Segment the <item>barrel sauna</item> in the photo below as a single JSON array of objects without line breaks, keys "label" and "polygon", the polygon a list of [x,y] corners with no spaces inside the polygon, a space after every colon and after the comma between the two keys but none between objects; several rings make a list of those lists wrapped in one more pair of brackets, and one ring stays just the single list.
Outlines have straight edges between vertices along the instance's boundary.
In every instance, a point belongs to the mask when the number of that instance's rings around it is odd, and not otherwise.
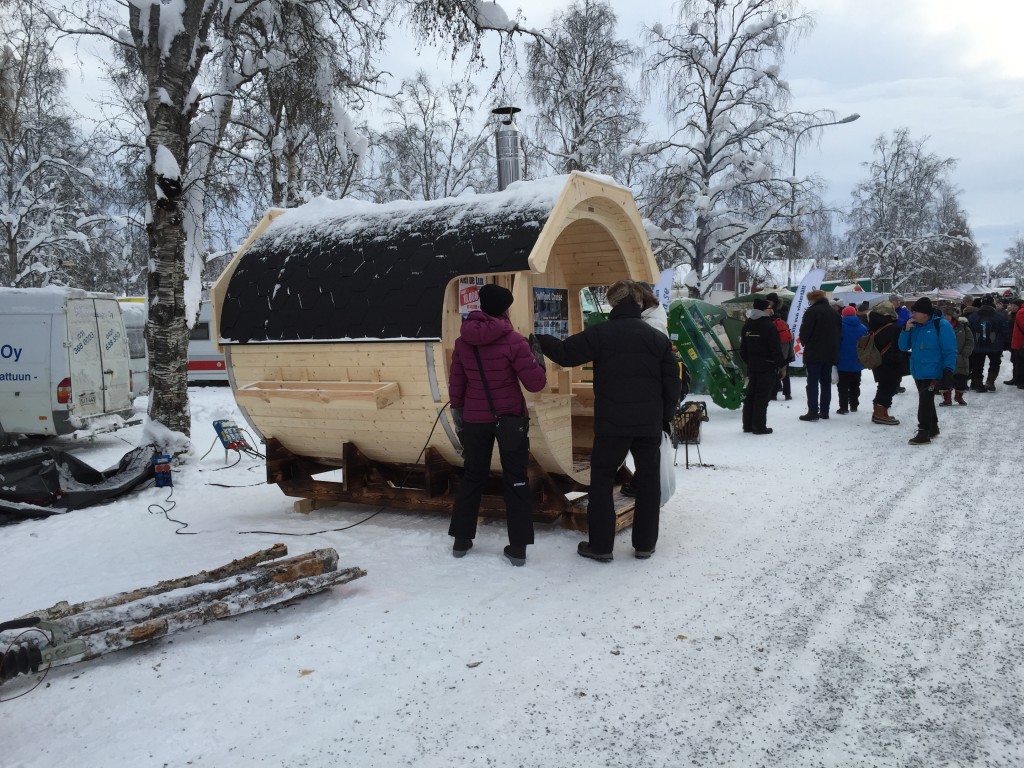
[{"label": "barrel sauna", "polygon": [[[453,346],[480,284],[491,281],[512,290],[511,322],[524,336],[534,332],[575,333],[583,329],[581,290],[627,278],[655,282],[658,271],[631,192],[608,179],[575,172],[569,175],[515,183],[502,192],[423,202],[404,201],[382,204],[318,199],[296,209],[269,211],[218,279],[212,294],[215,335],[224,353],[231,386],[241,412],[266,443],[268,479],[289,495],[316,501],[342,501],[448,513],[461,470],[460,445],[447,408],[448,373]],[[563,369],[548,361],[548,386],[539,393],[524,392],[530,412],[531,476],[540,521],[562,518],[571,528],[585,526],[585,505],[593,422],[593,391],[586,369]],[[495,486],[481,504],[481,514],[503,514],[499,462],[494,451]],[[632,518],[624,502],[623,524]]]}]

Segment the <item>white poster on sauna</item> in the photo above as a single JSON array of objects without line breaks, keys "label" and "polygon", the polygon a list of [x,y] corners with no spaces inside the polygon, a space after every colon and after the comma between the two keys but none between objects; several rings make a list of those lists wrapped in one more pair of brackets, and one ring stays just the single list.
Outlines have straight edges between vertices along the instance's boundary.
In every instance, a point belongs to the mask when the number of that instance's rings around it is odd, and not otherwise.
[{"label": "white poster on sauna", "polygon": [[819,288],[825,276],[825,270],[812,268],[803,278],[792,299],[787,320],[789,327],[794,338],[794,360],[790,363],[790,367],[799,367],[803,366],[802,355],[803,348],[798,333],[807,305],[807,294]]}]

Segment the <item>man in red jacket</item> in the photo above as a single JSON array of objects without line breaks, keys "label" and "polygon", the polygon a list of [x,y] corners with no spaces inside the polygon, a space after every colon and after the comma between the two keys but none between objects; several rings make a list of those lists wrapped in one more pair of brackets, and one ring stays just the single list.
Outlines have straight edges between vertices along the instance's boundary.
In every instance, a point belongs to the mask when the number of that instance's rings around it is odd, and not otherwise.
[{"label": "man in red jacket", "polygon": [[503,552],[514,566],[525,565],[526,546],[534,543],[533,519],[534,501],[527,474],[529,448],[527,407],[519,383],[532,392],[540,391],[546,385],[546,372],[542,357],[534,353],[526,339],[513,328],[506,312],[513,302],[512,292],[500,286],[488,283],[479,290],[480,310],[471,312],[462,325],[459,338],[455,342],[449,381],[449,392],[453,418],[463,446],[464,475],[456,493],[449,533],[454,538],[453,557],[463,557],[473,545],[482,493],[489,476],[493,446],[497,440],[501,462],[509,541]]},{"label": "man in red jacket", "polygon": [[1003,383],[1009,385],[1015,385],[1020,389],[1024,389],[1024,312],[1020,311],[1024,304],[1019,296],[1008,300],[1010,323],[1012,330],[1010,344],[1010,353],[1012,368],[1012,375],[1010,380]]}]

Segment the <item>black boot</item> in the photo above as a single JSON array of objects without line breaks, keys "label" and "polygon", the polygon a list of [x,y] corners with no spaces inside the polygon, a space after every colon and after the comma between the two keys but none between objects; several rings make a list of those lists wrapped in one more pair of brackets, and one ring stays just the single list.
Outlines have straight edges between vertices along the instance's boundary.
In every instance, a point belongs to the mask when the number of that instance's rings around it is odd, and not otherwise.
[{"label": "black boot", "polygon": [[911,445],[918,445],[929,444],[931,441],[928,430],[919,430],[915,436],[907,442]]},{"label": "black boot", "polygon": [[504,547],[504,554],[513,566],[521,566],[525,565],[526,559],[526,545],[520,545],[516,546],[512,545],[508,545]]},{"label": "black boot", "polygon": [[456,538],[453,545],[452,553],[455,558],[461,558],[472,548],[473,544],[472,539]]}]

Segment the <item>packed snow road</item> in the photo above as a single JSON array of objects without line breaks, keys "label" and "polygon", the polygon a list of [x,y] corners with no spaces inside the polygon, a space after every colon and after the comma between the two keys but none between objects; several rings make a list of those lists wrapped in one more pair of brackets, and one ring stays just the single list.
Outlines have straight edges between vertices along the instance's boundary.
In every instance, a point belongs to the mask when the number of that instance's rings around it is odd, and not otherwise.
[{"label": "packed snow road", "polygon": [[[367,577],[279,610],[230,619],[93,661],[54,669],[39,689],[1,705],[4,766],[544,766],[1016,766],[1024,764],[1024,572],[1020,427],[1024,393],[1006,388],[939,411],[942,435],[929,446],[911,447],[916,399],[910,392],[895,399],[899,428],[871,425],[870,410],[811,424],[800,422],[800,395],[770,406],[771,437],[741,434],[739,414],[710,407],[699,450],[706,467],[678,468],[678,494],[662,512],[662,536],[652,560],[634,560],[627,533],[618,538],[615,563],[601,565],[574,555],[579,533],[540,528],[524,569],[511,568],[502,556],[504,525],[485,524],[467,558],[452,559],[446,519],[387,511],[351,529],[298,538],[239,531],[305,532],[345,527],[374,511],[348,506],[298,516],[275,486],[260,485],[262,466],[249,458],[227,469],[219,449],[178,471],[170,516],[190,524],[185,537],[149,503],[166,504],[163,489],[148,489],[110,504],[0,529],[1,621],[63,600],[89,599],[215,566],[280,540],[295,554],[327,545],[340,551],[341,565],[364,567]],[[193,390],[193,439],[201,456],[216,418],[239,418],[225,390]],[[80,454],[104,469],[127,449],[125,432],[102,437]],[[26,692],[34,680],[23,677],[0,686],[0,699]]]}]

